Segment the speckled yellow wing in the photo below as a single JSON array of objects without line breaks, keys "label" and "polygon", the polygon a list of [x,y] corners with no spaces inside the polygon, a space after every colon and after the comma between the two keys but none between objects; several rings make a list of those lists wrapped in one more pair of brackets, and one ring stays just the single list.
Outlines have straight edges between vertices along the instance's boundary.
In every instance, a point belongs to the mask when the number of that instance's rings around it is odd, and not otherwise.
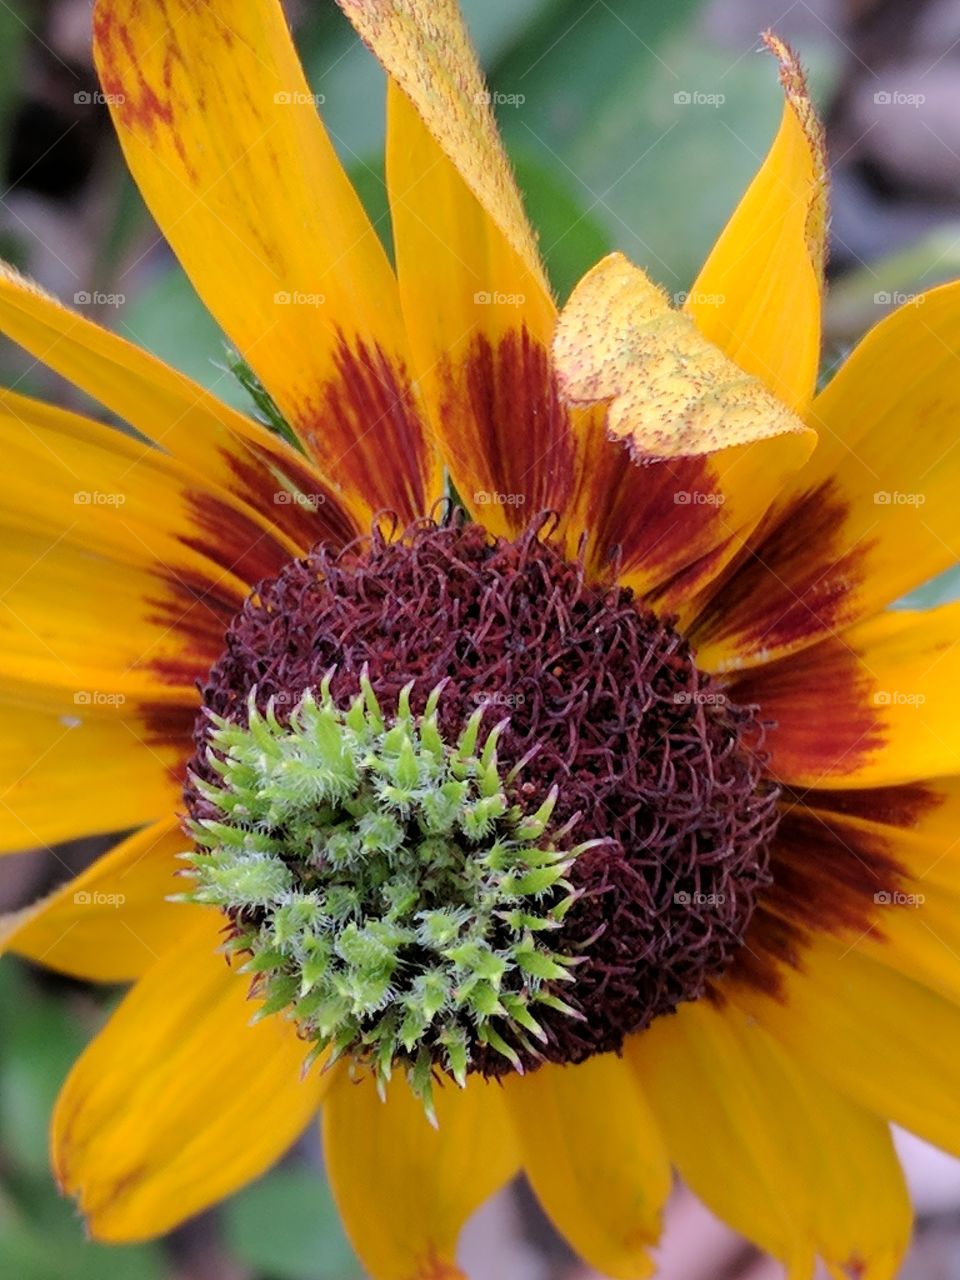
[{"label": "speckled yellow wing", "polygon": [[664,292],[621,254],[615,252],[599,262],[577,285],[560,316],[552,349],[562,393],[570,403],[584,404],[608,401],[608,429],[611,436],[626,443],[636,460],[645,461],[709,454],[731,446],[748,444],[787,433],[807,432],[803,422],[765,388],[759,379],[746,373],[700,332],[692,318],[672,306]]}]

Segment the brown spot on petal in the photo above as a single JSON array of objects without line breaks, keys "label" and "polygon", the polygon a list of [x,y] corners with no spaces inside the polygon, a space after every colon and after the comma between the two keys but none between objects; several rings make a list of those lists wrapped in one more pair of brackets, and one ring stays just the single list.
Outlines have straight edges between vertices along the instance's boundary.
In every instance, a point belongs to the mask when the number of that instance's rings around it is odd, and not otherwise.
[{"label": "brown spot on petal", "polygon": [[[95,43],[99,50],[98,67],[103,92],[111,103],[111,110],[125,126],[153,140],[161,127],[167,132],[192,182],[199,180],[176,128],[175,91],[173,85],[174,68],[183,60],[178,48],[172,40],[165,51],[161,86],[150,83],[143,72],[137,44],[128,24],[120,20],[109,5],[99,4],[95,9],[93,23]],[[152,7],[167,13],[164,0],[151,0]],[[136,4],[129,15],[135,20],[141,6]]]}]

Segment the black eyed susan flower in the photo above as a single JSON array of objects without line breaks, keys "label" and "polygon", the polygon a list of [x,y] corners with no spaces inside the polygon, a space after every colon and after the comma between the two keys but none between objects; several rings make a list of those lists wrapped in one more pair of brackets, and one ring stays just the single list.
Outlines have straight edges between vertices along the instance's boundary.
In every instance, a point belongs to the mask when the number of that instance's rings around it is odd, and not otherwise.
[{"label": "black eyed susan flower", "polygon": [[957,559],[960,517],[954,496],[960,289],[949,284],[880,323],[816,395],[826,207],[823,143],[794,59],[772,36],[786,97],[780,133],[679,313],[620,256],[597,264],[557,316],[454,4],[341,0],[388,73],[387,174],[397,262],[392,268],[322,129],[277,2],[99,0],[95,15],[96,60],[131,172],[197,289],[242,356],[241,374],[280,431],[273,434],[132,345],[71,312],[8,269],[0,279],[0,329],[139,431],[144,441],[8,391],[0,394],[5,457],[1,674],[5,773],[0,840],[9,851],[107,830],[135,831],[82,875],[2,927],[7,948],[79,977],[135,985],[68,1077],[54,1117],[53,1163],[97,1239],[131,1241],[165,1231],[265,1170],[319,1113],[334,1196],[359,1255],[376,1280],[454,1278],[457,1235],[468,1214],[521,1169],[570,1243],[605,1275],[647,1275],[673,1166],[716,1212],[803,1278],[821,1257],[835,1276],[893,1277],[909,1232],[909,1210],[888,1121],[960,1153],[956,1060],[960,1034],[956,605],[920,614],[887,606]]}]

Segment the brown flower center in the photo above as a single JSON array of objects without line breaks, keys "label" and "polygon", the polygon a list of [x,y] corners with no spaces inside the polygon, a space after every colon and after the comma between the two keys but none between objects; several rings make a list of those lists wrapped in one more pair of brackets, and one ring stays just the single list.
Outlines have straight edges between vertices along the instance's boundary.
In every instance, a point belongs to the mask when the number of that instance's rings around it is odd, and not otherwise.
[{"label": "brown flower center", "polygon": [[[515,543],[493,536],[480,526],[453,519],[439,524],[425,520],[389,541],[378,532],[338,553],[322,545],[255,589],[227,632],[225,651],[202,688],[205,713],[197,720],[195,774],[216,782],[207,758],[212,714],[245,725],[250,696],[264,712],[272,698],[279,721],[329,674],[333,703],[346,709],[357,695],[364,669],[381,707],[394,708],[407,685],[413,714],[421,715],[432,691],[443,685],[437,713],[441,736],[454,743],[479,708],[484,733],[504,721],[496,752],[513,801],[532,814],[557,790],[553,827],[572,823],[569,844],[599,841],[576,856],[567,875],[578,897],[550,937],[551,949],[576,961],[560,993],[582,1018],[548,1006],[540,1018],[547,1040],[518,1050],[526,1067],[541,1061],[572,1062],[620,1047],[626,1036],[703,992],[708,981],[722,973],[742,942],[760,891],[769,884],[768,849],[777,824],[776,789],[764,777],[763,731],[755,709],[733,704],[716,681],[696,667],[689,646],[669,620],[656,617],[626,589],[586,582],[582,565],[562,556],[541,518]],[[491,1073],[507,1068],[505,1058],[481,1050],[471,1067]],[[185,798],[192,817],[210,816],[193,780]]]}]

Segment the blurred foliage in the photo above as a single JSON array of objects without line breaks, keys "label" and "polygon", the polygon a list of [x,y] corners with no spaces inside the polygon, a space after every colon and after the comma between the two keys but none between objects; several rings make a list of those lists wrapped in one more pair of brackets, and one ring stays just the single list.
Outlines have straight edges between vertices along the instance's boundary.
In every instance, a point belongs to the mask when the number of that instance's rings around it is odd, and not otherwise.
[{"label": "blurred foliage", "polygon": [[69,1001],[41,995],[24,968],[8,958],[0,967],[0,1174],[0,1274],[21,1280],[159,1280],[167,1271],[158,1247],[110,1248],[86,1242],[82,1226],[72,1205],[58,1195],[50,1174],[47,1136],[50,1116],[58,1089],[88,1037]]},{"label": "blurred foliage", "polygon": [[362,1275],[341,1228],[335,1206],[318,1172],[302,1169],[277,1169],[232,1199],[222,1210],[225,1241],[233,1257],[278,1280],[354,1280]]}]

